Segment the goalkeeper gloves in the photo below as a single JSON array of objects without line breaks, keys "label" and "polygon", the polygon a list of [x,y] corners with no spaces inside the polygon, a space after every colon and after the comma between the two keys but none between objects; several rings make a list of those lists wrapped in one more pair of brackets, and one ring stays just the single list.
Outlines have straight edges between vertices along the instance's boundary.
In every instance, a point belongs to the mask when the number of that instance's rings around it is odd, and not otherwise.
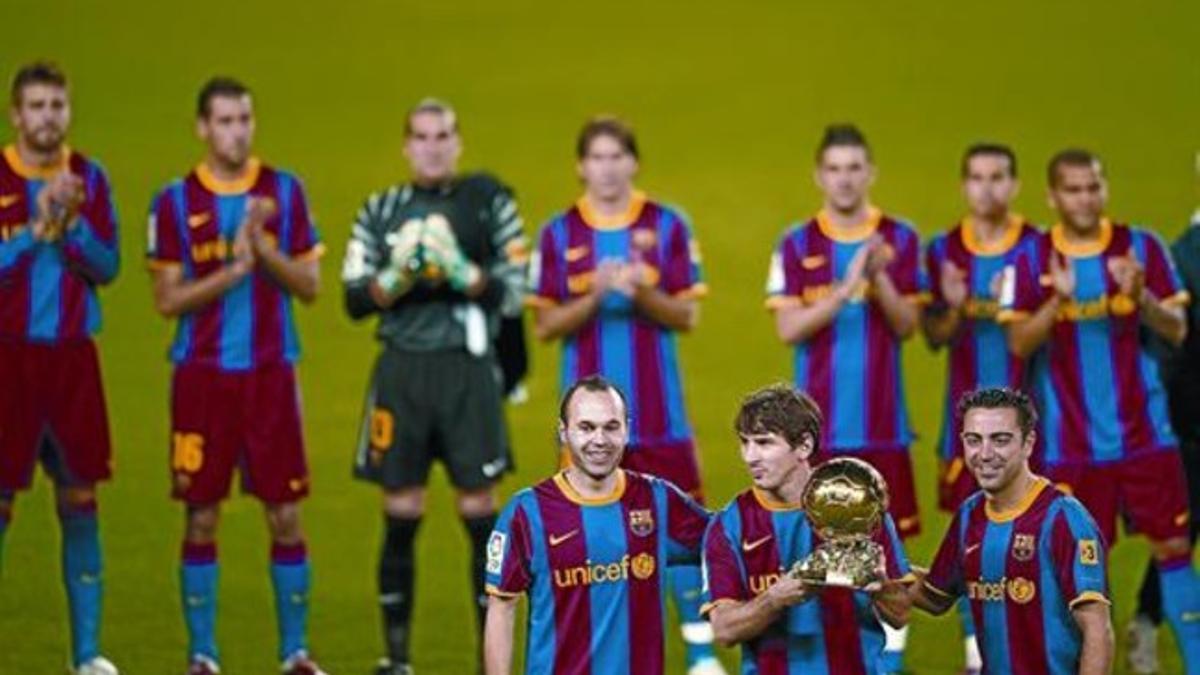
[{"label": "goalkeeper gloves", "polygon": [[410,288],[423,265],[419,255],[421,246],[421,228],[417,222],[408,222],[399,231],[390,233],[386,236],[385,240],[389,247],[389,255],[386,267],[377,275],[376,280],[380,287],[390,295],[402,294]]},{"label": "goalkeeper gloves", "polygon": [[420,241],[423,247],[427,264],[435,265],[441,268],[449,285],[456,291],[463,292],[477,283],[483,275],[479,266],[465,256],[461,250],[448,222],[443,218],[429,218]]}]

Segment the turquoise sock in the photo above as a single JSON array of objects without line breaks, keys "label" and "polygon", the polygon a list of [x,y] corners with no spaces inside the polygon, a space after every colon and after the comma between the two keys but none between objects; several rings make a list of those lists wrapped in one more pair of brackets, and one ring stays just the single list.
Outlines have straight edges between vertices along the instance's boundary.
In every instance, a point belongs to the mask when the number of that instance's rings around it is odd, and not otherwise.
[{"label": "turquoise sock", "polygon": [[1200,579],[1192,566],[1190,554],[1175,560],[1160,562],[1159,567],[1164,616],[1172,628],[1188,675],[1200,675]]},{"label": "turquoise sock", "polygon": [[62,568],[63,580],[68,600],[72,642],[73,663],[77,666],[99,655],[98,639],[101,613],[102,591],[102,562],[95,502],[83,505],[60,508],[59,516],[62,535]]},{"label": "turquoise sock", "polygon": [[218,575],[216,544],[193,544],[184,542],[180,575],[182,608],[189,636],[189,659],[198,656],[205,656],[217,662],[218,658],[215,635],[215,629]]},{"label": "turquoise sock", "polygon": [[284,660],[298,653],[307,651],[306,632],[310,583],[310,567],[307,557],[305,543],[291,545],[273,543],[271,555],[271,575],[274,591],[279,636],[280,660]]}]

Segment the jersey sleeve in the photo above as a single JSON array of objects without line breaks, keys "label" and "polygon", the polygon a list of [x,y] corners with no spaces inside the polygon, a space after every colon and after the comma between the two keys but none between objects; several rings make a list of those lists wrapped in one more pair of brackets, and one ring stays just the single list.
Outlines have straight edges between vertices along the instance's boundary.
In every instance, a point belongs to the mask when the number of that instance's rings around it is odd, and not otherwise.
[{"label": "jersey sleeve", "polygon": [[1106,554],[1104,542],[1097,526],[1081,503],[1071,498],[1064,498],[1065,503],[1052,525],[1050,538],[1051,558],[1055,567],[1054,572],[1069,607],[1092,601],[1109,602],[1106,574]]},{"label": "jersey sleeve", "polygon": [[312,218],[303,184],[297,179],[292,178],[287,187],[289,193],[289,213],[283,214],[291,220],[287,225],[287,240],[283,245],[284,252],[291,257],[300,259],[313,260],[319,259],[324,253],[325,249]]},{"label": "jersey sleeve", "polygon": [[146,241],[146,257],[148,266],[154,269],[181,265],[183,261],[183,246],[179,233],[179,225],[180,221],[179,208],[174,192],[177,188],[169,187],[159,193],[152,202],[148,219]]},{"label": "jersey sleeve", "polygon": [[485,569],[487,593],[502,597],[514,597],[525,593],[531,584],[532,532],[520,496],[513,498],[498,518],[487,544],[487,559]]},{"label": "jersey sleeve", "polygon": [[1145,278],[1145,287],[1161,302],[1178,306],[1185,306],[1190,300],[1190,296],[1183,284],[1174,261],[1164,244],[1156,234],[1146,231],[1139,231],[1136,236],[1139,249],[1136,253],[1144,268]]},{"label": "jersey sleeve", "polygon": [[119,270],[120,258],[117,217],[112,199],[110,183],[104,171],[97,166],[88,163],[84,174],[85,199],[80,209],[77,221],[64,237],[64,254],[67,261],[91,280],[100,284],[107,284],[115,278]]},{"label": "jersey sleeve", "polygon": [[565,262],[561,243],[557,241],[556,229],[553,222],[544,226],[540,233],[536,249],[532,253],[529,268],[526,304],[533,306],[552,306],[563,302],[568,299]]},{"label": "jersey sleeve", "polygon": [[929,301],[929,287],[930,281],[921,265],[920,241],[915,231],[905,227],[899,230],[895,245],[895,257],[888,268],[888,274],[899,293],[909,300],[923,304]]},{"label": "jersey sleeve", "polygon": [[751,596],[744,582],[736,545],[731,541],[721,519],[714,518],[704,537],[704,552],[702,564],[702,597],[701,616],[705,617],[716,607],[723,603],[740,602],[749,600]]},{"label": "jersey sleeve", "polygon": [[700,561],[704,536],[712,515],[693,499],[671,483],[664,481],[666,499],[668,559],[669,564],[695,564]]},{"label": "jersey sleeve", "polygon": [[803,303],[803,285],[800,273],[801,268],[792,235],[791,229],[779,241],[770,258],[766,289],[766,307],[771,310],[798,306]]},{"label": "jersey sleeve", "polygon": [[388,249],[381,226],[381,203],[385,198],[392,199],[395,195],[373,193],[359,209],[353,221],[343,260],[341,275],[344,292],[344,305],[347,312],[353,319],[360,319],[380,310],[369,292],[370,281],[386,268]]},{"label": "jersey sleeve", "polygon": [[912,578],[912,571],[895,523],[890,515],[885,514],[883,525],[875,535],[875,541],[883,547],[885,562],[887,579],[896,579],[907,580]]},{"label": "jersey sleeve", "polygon": [[487,274],[490,281],[497,281],[503,285],[499,306],[501,314],[508,317],[519,316],[522,308],[525,282],[530,256],[529,242],[524,230],[524,222],[520,214],[514,193],[507,187],[499,186],[489,204],[489,221],[491,225],[491,246],[495,254],[488,265]]},{"label": "jersey sleeve", "polygon": [[963,513],[960,509],[953,519],[938,549],[924,582],[925,588],[934,594],[951,598],[957,597],[963,593],[963,579],[961,546],[963,538]]},{"label": "jersey sleeve", "polygon": [[1042,284],[1042,252],[1036,247],[1032,246],[1015,257],[1011,263],[1005,266],[1001,273],[1000,290],[998,301],[999,307],[997,321],[1003,323],[1025,318],[1037,311],[1046,298],[1046,289]]},{"label": "jersey sleeve", "polygon": [[682,217],[674,216],[668,239],[663,251],[661,285],[664,291],[671,295],[699,298],[706,294],[707,287],[703,279],[700,246],[689,223]]},{"label": "jersey sleeve", "polygon": [[932,312],[937,313],[944,312],[947,308],[947,302],[941,291],[941,270],[945,260],[945,244],[946,240],[944,236],[937,236],[925,248],[923,258],[923,271],[929,293],[929,300],[928,309]]}]

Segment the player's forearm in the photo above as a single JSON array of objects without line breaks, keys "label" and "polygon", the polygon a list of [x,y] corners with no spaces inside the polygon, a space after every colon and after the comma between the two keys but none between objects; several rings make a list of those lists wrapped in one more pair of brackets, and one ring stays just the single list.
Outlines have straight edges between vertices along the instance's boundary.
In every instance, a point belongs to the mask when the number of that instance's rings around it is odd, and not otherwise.
[{"label": "player's forearm", "polygon": [[671,296],[654,287],[639,287],[635,292],[633,298],[635,306],[642,315],[669,329],[680,332],[688,332],[694,328],[698,320],[699,310],[697,301],[691,299]]},{"label": "player's forearm", "polygon": [[932,592],[925,585],[922,577],[909,587],[908,594],[911,606],[916,607],[932,615],[939,616],[945,613],[955,605],[956,598]]},{"label": "player's forearm", "polygon": [[86,219],[80,217],[74,226],[70,228],[64,242],[64,255],[70,266],[95,284],[106,284],[114,280],[119,270],[120,262],[119,247],[115,240],[111,243],[102,241],[96,234],[91,225]]},{"label": "player's forearm", "polygon": [[833,322],[846,301],[844,294],[835,293],[809,304],[793,307],[780,308],[775,314],[777,334],[780,340],[787,344],[794,344],[805,341]]},{"label": "player's forearm", "polygon": [[573,334],[579,330],[598,310],[600,303],[600,294],[592,293],[586,296],[570,301],[562,305],[540,307],[536,310],[534,331],[537,338],[542,341],[549,341]]},{"label": "player's forearm", "polygon": [[484,640],[484,653],[485,671],[487,675],[510,675],[513,650],[513,632],[515,623],[516,599],[498,598],[493,596],[488,598],[488,607],[485,621]]},{"label": "player's forearm", "polygon": [[23,257],[34,249],[37,243],[34,238],[30,227],[26,226],[9,239],[0,242],[0,271],[4,271],[18,263]]},{"label": "player's forearm", "polygon": [[763,594],[750,601],[737,603],[732,602],[719,604],[710,611],[709,618],[713,628],[715,641],[722,646],[730,647],[754,638],[761,634],[778,619],[784,608],[776,606],[770,595]]},{"label": "player's forearm", "polygon": [[267,247],[258,251],[258,260],[272,277],[289,293],[295,296],[307,305],[316,299],[320,286],[320,274],[319,263],[315,260],[300,260],[285,255],[273,247]]},{"label": "player's forearm", "polygon": [[193,312],[210,304],[219,298],[241,279],[233,273],[232,267],[226,266],[215,272],[199,279],[186,281],[181,280],[171,281],[156,279],[154,286],[155,309],[163,316],[170,318]]},{"label": "player's forearm", "polygon": [[1078,675],[1103,675],[1111,672],[1114,649],[1114,640],[1108,604],[1100,602],[1089,602],[1071,611],[1081,633],[1082,639]]},{"label": "player's forearm", "polygon": [[931,347],[937,348],[949,344],[957,334],[961,324],[961,311],[957,308],[947,308],[942,311],[927,311],[923,313],[921,324],[926,340]]},{"label": "player's forearm", "polygon": [[873,281],[874,299],[884,315],[887,322],[893,333],[902,339],[910,337],[916,329],[919,317],[919,311],[916,303],[902,295],[895,286],[890,277],[885,273],[881,272],[874,277]]},{"label": "player's forearm", "polygon": [[1016,356],[1023,359],[1027,358],[1045,343],[1051,333],[1061,301],[1057,295],[1048,300],[1030,317],[1011,321],[1007,329],[1009,349]]},{"label": "player's forearm", "polygon": [[1164,304],[1156,298],[1147,290],[1143,289],[1139,307],[1141,321],[1152,331],[1175,346],[1182,345],[1186,337],[1188,326],[1183,308]]}]

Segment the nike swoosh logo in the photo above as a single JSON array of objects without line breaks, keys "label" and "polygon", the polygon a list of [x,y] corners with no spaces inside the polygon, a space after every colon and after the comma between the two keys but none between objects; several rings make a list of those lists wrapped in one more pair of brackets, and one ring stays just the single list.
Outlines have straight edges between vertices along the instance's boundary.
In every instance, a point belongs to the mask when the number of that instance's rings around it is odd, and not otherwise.
[{"label": "nike swoosh logo", "polygon": [[6,208],[14,204],[20,200],[20,194],[12,194],[0,195],[0,208]]},{"label": "nike swoosh logo", "polygon": [[743,540],[742,548],[744,552],[748,552],[752,551],[773,538],[773,535],[768,535],[752,542]]},{"label": "nike swoosh logo", "polygon": [[205,224],[210,220],[211,216],[207,211],[190,215],[187,218],[188,225],[192,228],[196,228]]},{"label": "nike swoosh logo", "polygon": [[577,247],[571,247],[566,249],[564,257],[569,262],[575,262],[585,257],[589,250],[587,246],[579,246]]},{"label": "nike swoosh logo", "polygon": [[819,268],[825,264],[826,257],[821,255],[814,256],[809,256],[802,259],[801,264],[804,269],[810,270]]},{"label": "nike swoosh logo", "polygon": [[964,557],[969,555],[975,551],[980,548],[981,544],[975,544],[967,547],[964,551]]},{"label": "nike swoosh logo", "polygon": [[555,547],[566,541],[574,536],[578,533],[578,529],[574,529],[562,535],[557,535],[551,534],[549,538],[549,543],[551,547]]}]

